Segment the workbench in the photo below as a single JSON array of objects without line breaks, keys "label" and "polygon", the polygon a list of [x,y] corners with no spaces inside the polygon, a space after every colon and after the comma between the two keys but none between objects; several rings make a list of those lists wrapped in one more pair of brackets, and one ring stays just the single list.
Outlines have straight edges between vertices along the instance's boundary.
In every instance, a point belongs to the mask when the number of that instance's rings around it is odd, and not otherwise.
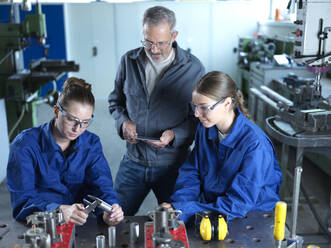
[{"label": "workbench", "polygon": [[[189,244],[191,248],[250,248],[259,248],[274,247],[273,230],[274,215],[273,212],[253,212],[248,214],[246,218],[232,220],[228,222],[228,226],[229,232],[224,241],[202,241],[195,232],[193,227],[187,228],[189,240]],[[152,220],[146,216],[126,216],[122,222],[116,226],[116,247],[125,247],[144,248],[144,223]],[[106,244],[108,244],[108,227],[99,221],[91,214],[87,222],[84,226],[76,226],[76,230],[75,241],[76,247],[82,248],[86,247],[90,248],[95,247],[96,236],[103,234],[106,238]],[[23,233],[29,228],[21,223],[12,220],[10,223],[0,223],[0,234],[2,237],[0,240],[0,248],[12,248],[10,247],[20,248],[24,242]],[[129,227],[131,222],[137,222],[139,225],[139,237],[136,243],[131,244],[129,236]]]}]

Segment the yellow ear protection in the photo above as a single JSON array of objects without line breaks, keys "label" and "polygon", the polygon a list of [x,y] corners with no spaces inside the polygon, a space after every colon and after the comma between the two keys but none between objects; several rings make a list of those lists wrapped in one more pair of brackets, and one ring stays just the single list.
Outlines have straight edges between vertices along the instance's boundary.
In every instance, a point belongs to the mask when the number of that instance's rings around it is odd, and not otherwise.
[{"label": "yellow ear protection", "polygon": [[227,222],[225,217],[221,214],[217,212],[205,211],[197,213],[196,212],[195,219],[195,226],[200,235],[203,240],[224,240],[228,232]]}]

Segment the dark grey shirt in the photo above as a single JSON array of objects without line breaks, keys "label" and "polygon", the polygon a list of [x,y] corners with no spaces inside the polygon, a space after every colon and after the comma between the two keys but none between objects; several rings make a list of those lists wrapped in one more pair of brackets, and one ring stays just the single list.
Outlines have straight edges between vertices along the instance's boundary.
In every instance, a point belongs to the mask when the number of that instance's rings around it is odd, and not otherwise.
[{"label": "dark grey shirt", "polygon": [[193,87],[205,73],[204,67],[196,57],[184,50],[175,43],[173,45],[176,52],[176,57],[170,66],[164,73],[156,85],[152,95],[149,97],[146,86],[145,73],[146,54],[142,47],[130,51],[122,56],[118,71],[115,80],[114,90],[110,94],[108,99],[109,105],[109,110],[116,122],[116,127],[119,135],[123,138],[121,129],[122,123],[126,120],[130,120],[136,124],[138,134],[144,136],[160,137],[164,131],[170,129],[174,131],[175,135],[174,141],[168,146],[164,148],[155,148],[143,142],[136,144],[131,144],[127,142],[127,156],[135,162],[145,166],[180,166],[188,156],[189,148],[193,140],[196,127],[196,121],[189,104],[191,100]]}]

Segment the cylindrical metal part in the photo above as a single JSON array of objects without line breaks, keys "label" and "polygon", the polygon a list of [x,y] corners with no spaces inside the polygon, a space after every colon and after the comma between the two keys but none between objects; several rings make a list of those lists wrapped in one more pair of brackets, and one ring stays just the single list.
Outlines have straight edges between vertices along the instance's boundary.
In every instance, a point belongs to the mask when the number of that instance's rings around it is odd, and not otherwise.
[{"label": "cylindrical metal part", "polygon": [[168,211],[166,208],[162,207],[157,207],[159,208],[156,208],[154,216],[154,233],[165,233],[169,231],[168,228]]},{"label": "cylindrical metal part", "polygon": [[52,245],[57,243],[60,241],[60,237],[57,232],[56,229],[56,225],[57,225],[56,221],[56,217],[55,213],[51,212],[47,212],[44,217],[45,217],[44,222],[45,220],[45,231],[49,234],[51,239],[51,243]]},{"label": "cylindrical metal part", "polygon": [[262,85],[263,86],[260,86],[261,91],[268,96],[278,102],[281,102],[287,105],[288,106],[293,106],[293,102],[284,97],[273,90],[266,86]]},{"label": "cylindrical metal part", "polygon": [[262,92],[255,88],[250,88],[250,92],[252,93],[261,100],[266,103],[273,108],[273,109],[278,110],[278,107],[276,102],[272,100],[268,97],[262,93]]},{"label": "cylindrical metal part", "polygon": [[116,228],[115,226],[112,226],[108,227],[108,240],[109,248],[113,248],[116,247]]},{"label": "cylindrical metal part", "polygon": [[102,201],[98,207],[109,213],[112,213],[112,206],[104,202],[103,203]]},{"label": "cylindrical metal part", "polygon": [[46,218],[46,232],[50,234],[51,239],[51,243],[53,244],[57,242],[58,238],[58,235],[56,229],[56,219],[52,216],[48,216],[50,217]]},{"label": "cylindrical metal part", "polygon": [[136,243],[139,237],[139,224],[135,222],[131,223],[130,224],[130,243]]},{"label": "cylindrical metal part", "polygon": [[105,236],[103,235],[99,235],[97,236],[96,237],[96,248],[106,248],[105,240]]},{"label": "cylindrical metal part", "polygon": [[61,225],[65,223],[65,221],[63,217],[63,214],[61,210],[56,210],[56,216],[58,225]]}]

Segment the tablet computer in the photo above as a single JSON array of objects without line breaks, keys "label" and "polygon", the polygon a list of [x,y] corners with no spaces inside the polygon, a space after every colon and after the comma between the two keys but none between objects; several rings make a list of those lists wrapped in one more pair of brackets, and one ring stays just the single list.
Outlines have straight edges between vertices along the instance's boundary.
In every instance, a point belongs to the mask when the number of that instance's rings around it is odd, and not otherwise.
[{"label": "tablet computer", "polygon": [[137,140],[146,141],[160,141],[160,138],[155,137],[151,137],[143,136],[138,135],[135,139]]}]

